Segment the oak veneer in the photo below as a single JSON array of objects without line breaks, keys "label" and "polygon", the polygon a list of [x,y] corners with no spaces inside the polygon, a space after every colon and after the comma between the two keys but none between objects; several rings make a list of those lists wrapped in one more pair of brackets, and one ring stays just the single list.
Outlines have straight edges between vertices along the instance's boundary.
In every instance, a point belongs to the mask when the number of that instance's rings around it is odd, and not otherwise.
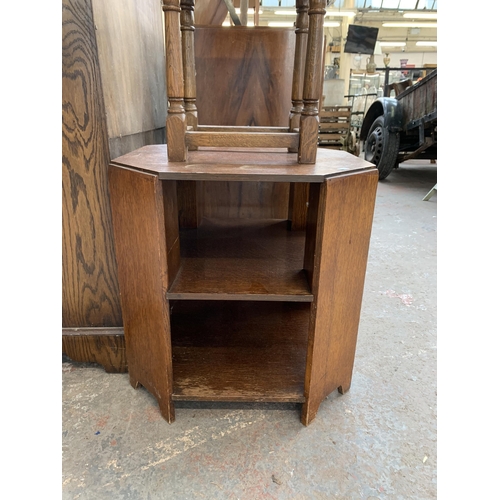
[{"label": "oak veneer", "polygon": [[[110,187],[130,379],[133,386],[143,385],[157,398],[163,417],[171,423],[174,419],[174,400],[232,401],[286,401],[302,403],[302,423],[307,426],[314,418],[323,399],[336,388],[343,393],[350,387],[378,176],[376,167],[343,151],[321,150],[315,165],[298,164],[296,154],[278,150],[271,152],[241,152],[210,149],[187,152],[187,162],[168,162],[165,146],[149,146],[116,159],[109,166]],[[238,185],[255,182],[306,187],[309,192],[305,231],[287,232],[287,219],[250,218],[238,213],[218,219],[208,219],[203,212],[203,203],[197,206],[198,228],[180,227],[177,183],[186,181],[203,184],[226,182]]]}]

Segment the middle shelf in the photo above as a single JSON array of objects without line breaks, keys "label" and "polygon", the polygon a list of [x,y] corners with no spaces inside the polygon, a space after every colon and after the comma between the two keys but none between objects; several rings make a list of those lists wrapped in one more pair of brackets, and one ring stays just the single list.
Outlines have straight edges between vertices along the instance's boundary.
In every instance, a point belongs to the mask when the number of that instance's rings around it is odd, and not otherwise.
[{"label": "middle shelf", "polygon": [[166,295],[167,299],[196,300],[230,300],[312,302],[313,298],[304,269],[305,231],[288,231],[286,220],[268,219],[204,219],[198,229],[183,229],[179,230],[180,240],[180,265],[176,276]]}]

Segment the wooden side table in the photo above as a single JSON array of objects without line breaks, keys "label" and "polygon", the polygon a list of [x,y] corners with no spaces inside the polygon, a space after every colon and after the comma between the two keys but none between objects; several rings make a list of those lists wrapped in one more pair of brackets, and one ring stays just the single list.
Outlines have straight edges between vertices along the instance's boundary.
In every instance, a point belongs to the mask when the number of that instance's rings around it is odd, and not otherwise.
[{"label": "wooden side table", "polygon": [[[301,423],[308,425],[314,418],[323,399],[337,388],[342,394],[350,388],[378,177],[378,171],[373,165],[343,151],[318,149],[316,164],[297,164],[297,154],[272,150],[263,152],[225,151],[210,149],[189,152],[187,162],[168,162],[165,144],[144,147],[114,160],[109,167],[109,175],[119,279],[130,380],[134,387],[142,385],[157,399],[163,418],[173,423],[175,401],[254,401],[303,403]],[[195,228],[179,228],[177,185],[181,180],[202,183],[207,190],[213,181],[245,182],[302,183],[309,187],[306,230],[290,231],[286,220],[250,218],[205,218],[200,214]],[[201,202],[194,197],[191,204],[200,211]]]}]

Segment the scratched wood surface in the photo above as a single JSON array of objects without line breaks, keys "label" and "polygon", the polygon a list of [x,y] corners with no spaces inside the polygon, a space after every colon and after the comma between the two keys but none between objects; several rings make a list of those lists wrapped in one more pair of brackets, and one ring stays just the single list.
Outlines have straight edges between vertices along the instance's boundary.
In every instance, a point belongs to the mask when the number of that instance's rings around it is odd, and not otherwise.
[{"label": "scratched wood surface", "polygon": [[104,103],[91,5],[90,0],[63,0],[62,19],[62,219],[63,226],[62,235],[63,266],[62,271],[62,323],[64,327],[90,327],[121,326],[122,321],[108,190],[107,169],[109,161]]}]

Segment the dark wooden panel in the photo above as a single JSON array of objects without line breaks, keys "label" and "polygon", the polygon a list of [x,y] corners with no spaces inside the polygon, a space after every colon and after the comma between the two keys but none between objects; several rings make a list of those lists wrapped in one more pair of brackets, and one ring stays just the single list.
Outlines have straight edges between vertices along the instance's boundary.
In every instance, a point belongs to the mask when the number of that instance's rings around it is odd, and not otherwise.
[{"label": "dark wooden panel", "polygon": [[289,230],[302,230],[306,228],[306,224],[309,193],[309,183],[294,183],[290,185],[289,206],[288,218],[289,222]]},{"label": "dark wooden panel", "polygon": [[208,218],[241,218],[264,219],[286,219],[289,191],[289,183],[257,182],[240,182],[209,181],[201,183],[203,191],[203,215]]},{"label": "dark wooden panel", "polygon": [[177,185],[178,210],[179,224],[180,228],[196,228],[201,221],[204,213],[203,208],[203,204],[204,196],[202,183],[195,181],[180,181],[176,181]]},{"label": "dark wooden panel", "polygon": [[112,163],[158,174],[160,179],[201,180],[299,182],[323,182],[326,178],[343,175],[347,172],[359,171],[373,169],[373,165],[345,151],[333,150],[318,148],[316,164],[298,164],[296,153],[288,153],[284,150],[251,150],[247,151],[212,148],[189,152],[187,162],[167,162],[167,145],[152,145],[146,146],[114,160]]},{"label": "dark wooden panel", "polygon": [[304,250],[304,233],[288,231],[286,221],[267,220],[259,221],[232,219],[204,219],[198,230],[182,230],[181,235],[181,267],[167,294],[168,299],[248,300],[275,301],[292,301],[311,302],[312,298],[305,274],[302,269]]},{"label": "dark wooden panel", "polygon": [[63,227],[62,238],[63,261],[62,278],[62,325],[68,327],[121,326],[122,322],[108,191],[108,185],[106,173],[109,158],[103,97],[100,79],[95,32],[90,0],[63,0],[62,21],[62,218]]},{"label": "dark wooden panel", "polygon": [[197,27],[195,33],[196,74],[198,118],[200,124],[221,125],[288,126],[289,114],[291,107],[291,92],[295,39],[294,28],[242,27],[233,28],[219,27]]},{"label": "dark wooden panel", "polygon": [[[378,177],[375,170],[361,174],[334,178],[322,185],[319,199],[311,192],[313,204],[319,206],[316,233],[316,247],[312,272],[312,287],[315,298],[311,310],[311,324],[306,373],[305,390],[306,402],[303,406],[302,421],[306,426],[315,418],[320,402],[337,387],[342,394],[349,389],[351,381],[371,231]],[[312,213],[308,222],[312,223]]]},{"label": "dark wooden panel", "polygon": [[174,400],[251,401],[303,402],[305,362],[310,305],[298,303],[219,302],[171,301],[172,311],[172,332],[174,375]]},{"label": "dark wooden panel", "polygon": [[[175,242],[175,237],[167,239],[165,226],[164,205],[162,184],[155,176],[110,166],[109,171],[111,201],[113,210],[113,221],[117,250],[118,270],[123,310],[123,316],[130,380],[133,386],[144,385],[158,401],[161,413],[167,421],[172,422],[174,418],[174,409],[170,397],[172,390],[172,371],[169,361],[171,354],[168,304],[164,296],[169,284],[167,241]],[[177,214],[177,208],[173,206],[169,208]]]},{"label": "dark wooden panel", "polygon": [[107,373],[123,373],[127,371],[127,363],[124,332],[122,328],[114,328],[110,329],[102,328],[91,328],[87,329],[63,329],[62,346],[62,352],[75,362],[97,363],[103,366]]}]

